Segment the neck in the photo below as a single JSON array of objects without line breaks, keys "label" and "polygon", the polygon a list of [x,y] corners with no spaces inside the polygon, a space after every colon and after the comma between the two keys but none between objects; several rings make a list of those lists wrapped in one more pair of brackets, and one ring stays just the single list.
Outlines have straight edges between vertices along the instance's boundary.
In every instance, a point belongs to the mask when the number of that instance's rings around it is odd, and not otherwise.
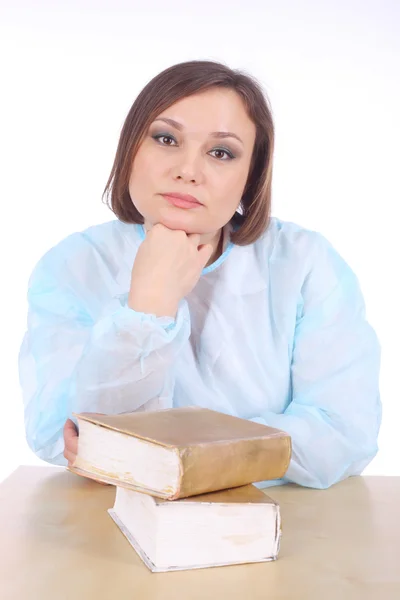
[{"label": "neck", "polygon": [[206,266],[207,267],[212,264],[219,259],[223,252],[223,240],[224,238],[223,233],[223,229],[220,229],[214,236],[211,240],[204,240],[206,241],[201,240],[202,243],[210,243],[213,245],[214,251],[209,260]]}]

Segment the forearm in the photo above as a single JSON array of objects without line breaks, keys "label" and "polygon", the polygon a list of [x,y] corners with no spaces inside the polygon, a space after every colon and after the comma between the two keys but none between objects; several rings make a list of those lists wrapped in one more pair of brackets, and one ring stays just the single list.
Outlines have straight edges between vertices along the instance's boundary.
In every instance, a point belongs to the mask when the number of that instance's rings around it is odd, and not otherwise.
[{"label": "forearm", "polygon": [[381,415],[381,407],[378,393],[375,398],[371,397],[369,404],[359,421],[364,424],[359,427],[356,414],[353,419],[328,414],[323,410],[316,407],[303,405],[294,401],[283,414],[278,414],[267,412],[253,420],[285,431],[292,437],[292,459],[283,480],[293,482],[306,487],[325,489],[349,476],[360,474],[376,454],[378,449],[377,440]]},{"label": "forearm", "polygon": [[137,313],[125,306],[101,318],[91,328],[64,330],[56,324],[41,325],[42,331],[31,329],[25,337],[20,354],[20,378],[24,396],[26,433],[28,444],[39,457],[56,463],[62,452],[62,432],[65,422],[75,412],[121,413],[134,411],[161,398],[171,398],[174,382],[173,365],[182,347],[189,337],[190,327],[187,305],[182,304],[175,319],[158,319],[154,316]]},{"label": "forearm", "polygon": [[186,308],[183,304],[175,322],[172,318],[158,318],[153,315],[136,312],[129,308],[124,308],[98,323],[93,328],[87,344],[77,365],[75,376],[77,393],[70,408],[75,412],[84,412],[121,413],[136,410],[150,400],[166,393],[166,387],[171,386],[171,376],[174,363],[191,332]]}]

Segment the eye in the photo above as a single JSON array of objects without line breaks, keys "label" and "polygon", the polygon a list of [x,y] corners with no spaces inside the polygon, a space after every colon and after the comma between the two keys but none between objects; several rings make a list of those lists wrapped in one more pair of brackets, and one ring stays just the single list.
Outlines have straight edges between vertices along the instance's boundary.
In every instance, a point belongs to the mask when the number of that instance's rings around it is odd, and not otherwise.
[{"label": "eye", "polygon": [[169,142],[171,141],[177,143],[174,137],[169,134],[164,133],[162,134],[156,134],[152,136],[154,140],[155,140],[162,145],[167,146],[171,146],[174,145]]},{"label": "eye", "polygon": [[[235,158],[235,157],[232,153],[232,152],[227,149],[221,148],[217,148],[210,152],[211,156],[213,152],[218,154],[218,155],[213,157],[221,161],[231,160]],[[225,155],[225,159],[223,156],[220,155]]]}]

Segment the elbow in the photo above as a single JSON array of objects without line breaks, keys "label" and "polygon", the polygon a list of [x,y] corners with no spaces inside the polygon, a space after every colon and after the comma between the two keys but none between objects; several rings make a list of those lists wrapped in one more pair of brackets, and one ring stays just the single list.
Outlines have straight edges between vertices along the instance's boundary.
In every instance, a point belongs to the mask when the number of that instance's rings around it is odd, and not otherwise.
[{"label": "elbow", "polygon": [[377,443],[376,443],[368,449],[358,455],[357,459],[352,461],[345,471],[343,475],[342,479],[352,476],[358,476],[362,474],[366,467],[370,464],[377,454],[379,450]]},{"label": "elbow", "polygon": [[323,490],[349,477],[361,475],[364,470],[372,461],[379,451],[378,440],[382,417],[382,410],[379,392],[368,409],[366,406],[364,414],[359,413],[359,419],[351,426],[347,430],[342,432],[342,437],[341,452],[339,445],[338,448],[337,466],[336,473],[332,473],[332,476],[324,481]]},{"label": "elbow", "polygon": [[64,449],[63,427],[64,422],[60,425],[53,423],[46,423],[41,419],[34,418],[33,415],[25,414],[25,435],[27,443],[32,452],[40,459],[50,464],[55,465],[66,466],[67,462],[63,455]]},{"label": "elbow", "polygon": [[63,466],[67,466],[67,461],[63,455],[64,449],[63,439],[61,434],[61,438],[52,443],[45,442],[30,438],[29,436],[26,436],[26,440],[29,447],[38,459],[52,465]]},{"label": "elbow", "polygon": [[374,396],[374,400],[369,409],[361,419],[356,423],[356,427],[354,427],[352,439],[349,445],[349,463],[344,474],[345,477],[349,476],[360,475],[376,456],[379,450],[378,441],[382,418],[382,406],[379,392]]},{"label": "elbow", "polygon": [[355,476],[360,475],[377,454],[378,449],[375,435],[369,444],[357,446],[357,443],[347,444],[339,444],[323,454],[316,456],[311,454],[311,460],[303,460],[301,465],[299,458],[294,455],[284,479],[285,481],[295,483],[301,486],[314,489],[325,490],[342,481],[351,476]]},{"label": "elbow", "polygon": [[315,482],[314,488],[318,489],[327,489],[340,482],[350,477],[361,475],[365,468],[369,465],[376,455],[378,451],[378,447],[375,438],[372,443],[361,450],[350,451],[347,462],[340,465],[336,472],[329,471],[314,478]]}]

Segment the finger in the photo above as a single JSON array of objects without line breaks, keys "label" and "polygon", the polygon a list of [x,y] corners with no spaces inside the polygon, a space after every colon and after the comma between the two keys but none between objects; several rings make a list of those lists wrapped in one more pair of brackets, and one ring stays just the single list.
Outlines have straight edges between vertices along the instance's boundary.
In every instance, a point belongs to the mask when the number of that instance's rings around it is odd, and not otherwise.
[{"label": "finger", "polygon": [[69,437],[78,437],[78,432],[76,427],[74,423],[71,419],[67,419],[64,426],[64,435],[66,435]]},{"label": "finger", "polygon": [[76,455],[78,448],[78,443],[79,437],[78,432],[74,423],[69,418],[64,426],[63,435],[64,439],[65,449],[67,452],[71,452]]},{"label": "finger", "polygon": [[64,451],[64,456],[68,463],[68,466],[72,467],[74,463],[76,458],[76,454],[75,454],[71,451],[69,449],[65,448]]},{"label": "finger", "polygon": [[194,233],[192,234],[188,234],[187,237],[189,241],[193,246],[198,247],[199,247],[201,238],[200,234]]}]

